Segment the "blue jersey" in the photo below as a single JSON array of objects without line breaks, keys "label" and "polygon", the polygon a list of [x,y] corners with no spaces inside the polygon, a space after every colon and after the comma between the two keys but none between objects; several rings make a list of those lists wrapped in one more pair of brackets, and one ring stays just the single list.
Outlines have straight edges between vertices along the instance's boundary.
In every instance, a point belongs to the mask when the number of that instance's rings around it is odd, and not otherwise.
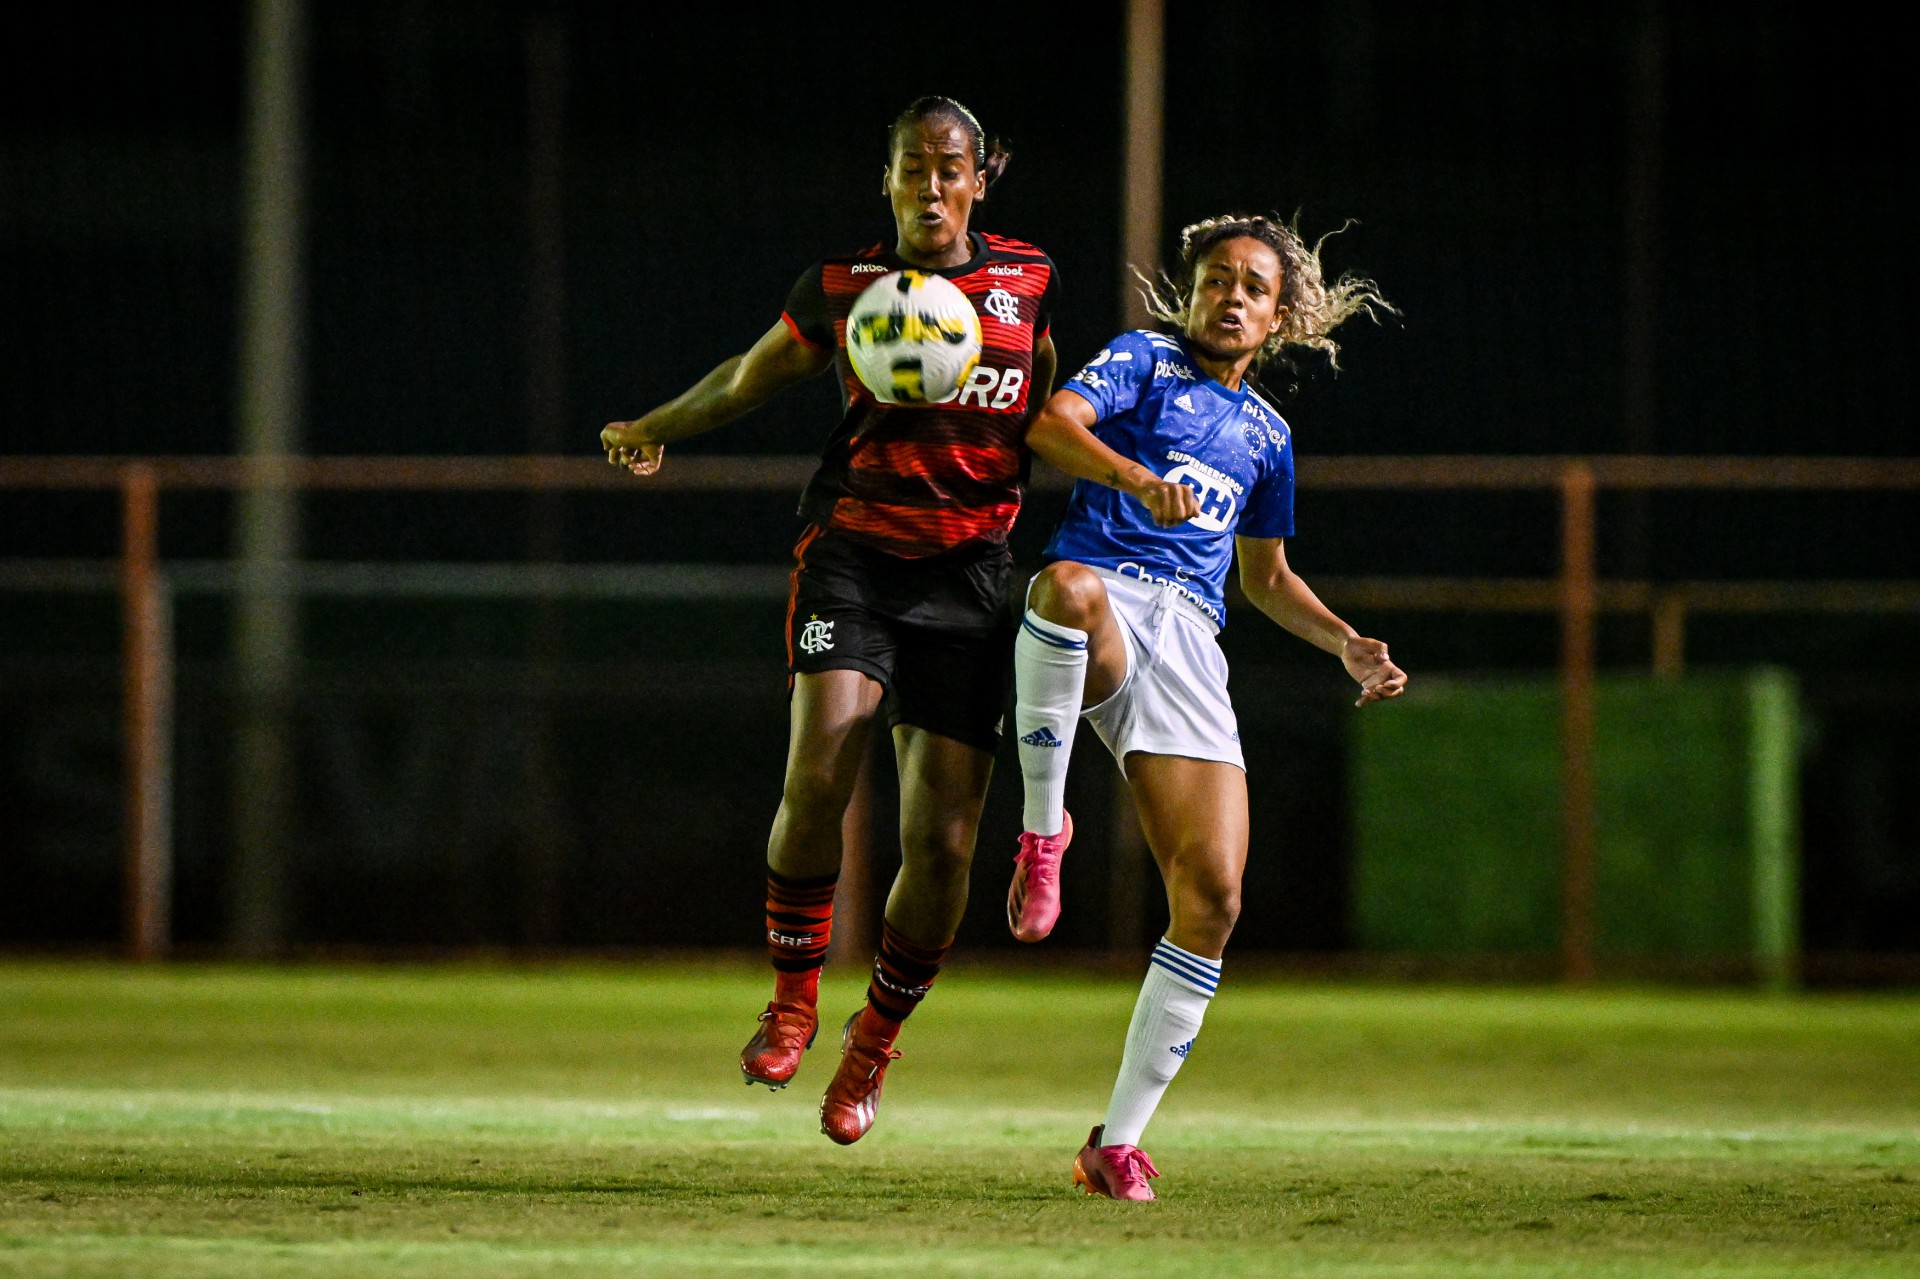
[{"label": "blue jersey", "polygon": [[1269,538],[1292,536],[1294,471],[1290,430],[1277,411],[1248,386],[1234,392],[1199,370],[1181,339],[1139,329],[1117,337],[1065,385],[1090,403],[1096,413],[1095,436],[1116,452],[1168,480],[1186,483],[1199,494],[1201,513],[1175,528],[1160,528],[1138,499],[1104,485],[1082,480],[1075,484],[1065,517],[1044,553],[1045,561],[1069,560],[1149,580],[1172,583],[1218,625],[1224,625],[1224,583],[1233,559],[1233,536]]}]

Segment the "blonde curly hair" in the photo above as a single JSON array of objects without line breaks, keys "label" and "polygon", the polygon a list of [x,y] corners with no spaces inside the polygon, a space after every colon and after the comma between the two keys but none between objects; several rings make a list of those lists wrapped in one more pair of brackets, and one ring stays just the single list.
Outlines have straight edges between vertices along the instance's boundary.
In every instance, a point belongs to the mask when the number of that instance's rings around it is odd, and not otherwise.
[{"label": "blonde curly hair", "polygon": [[1286,308],[1281,327],[1264,342],[1255,356],[1255,369],[1294,346],[1324,352],[1332,368],[1338,369],[1338,345],[1330,335],[1337,326],[1359,313],[1377,321],[1379,311],[1399,315],[1370,278],[1345,273],[1329,285],[1324,279],[1320,250],[1331,233],[1308,245],[1294,225],[1269,216],[1232,214],[1206,219],[1183,228],[1178,279],[1163,272],[1157,282],[1134,270],[1150,315],[1184,333],[1189,318],[1192,293],[1198,266],[1215,246],[1229,239],[1251,238],[1272,248],[1280,260],[1282,273],[1279,303]]}]

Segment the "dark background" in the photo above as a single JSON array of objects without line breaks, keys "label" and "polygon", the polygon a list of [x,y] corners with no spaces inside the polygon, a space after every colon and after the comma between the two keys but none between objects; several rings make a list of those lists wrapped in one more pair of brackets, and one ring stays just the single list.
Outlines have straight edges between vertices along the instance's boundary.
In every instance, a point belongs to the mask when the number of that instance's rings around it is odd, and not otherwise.
[{"label": "dark background", "polygon": [[[1356,224],[1326,245],[1328,265],[1375,276],[1405,319],[1344,334],[1343,368],[1271,377],[1304,453],[1608,453],[1905,456],[1915,453],[1913,163],[1899,120],[1909,57],[1864,5],[1229,2],[1168,14],[1165,250],[1181,223],[1227,210],[1296,212],[1310,235]],[[1042,245],[1064,275],[1055,340],[1070,370],[1120,324],[1121,7],[986,5],[923,14],[852,7],[314,1],[310,8],[307,448],[316,453],[523,453],[538,441],[528,413],[531,276],[529,40],[556,29],[563,43],[564,418],[570,447],[590,453],[598,427],[670,396],[773,324],[790,281],[813,259],[890,233],[879,188],[885,124],[914,95],[942,91],[964,100],[1016,155],[977,223]],[[456,765],[453,743],[513,742],[530,627],[525,609],[424,604],[309,608],[302,941],[683,944],[751,933],[757,848],[774,803],[782,741],[776,610],[755,606],[560,610],[562,677],[547,697],[571,744],[568,870],[561,924],[529,925],[520,910],[513,804],[488,819],[483,800],[511,792],[511,760]],[[222,453],[234,448],[244,6],[76,4],[14,16],[0,48],[0,446],[9,453]],[[1833,951],[1920,949],[1920,836],[1901,797],[1920,783],[1912,618],[1699,620],[1689,638],[1694,662],[1780,661],[1802,673],[1812,714],[1806,767],[1808,944]],[[86,941],[114,934],[114,613],[110,601],[0,595],[1,939]],[[1255,822],[1275,847],[1250,884],[1246,945],[1332,951],[1345,946],[1342,688],[1313,653],[1244,615],[1226,636],[1244,716],[1266,722]],[[1913,577],[1916,504],[1909,496],[1674,496],[1602,502],[1602,572],[1662,579]],[[1308,573],[1546,575],[1555,567],[1554,508],[1546,497],[1335,495],[1306,491],[1292,559]],[[567,501],[563,552],[571,560],[779,563],[796,529],[784,497],[644,494]],[[181,602],[180,935],[219,938],[226,611],[204,599]],[[501,560],[527,554],[526,501],[383,496],[308,501],[303,551],[314,558]],[[1545,670],[1556,656],[1550,619],[1387,615],[1356,618],[1413,670]],[[109,555],[118,536],[110,499],[0,492],[0,558]],[[693,445],[688,452],[814,452],[837,414],[825,379]],[[1649,204],[1651,413],[1628,412],[1627,282],[1634,183]],[[230,550],[224,499],[172,496],[164,508],[167,555],[212,558]],[[1645,663],[1645,625],[1616,618],[1601,636],[1609,664]],[[711,882],[716,906],[654,910],[660,886]],[[1015,538],[1030,560],[1059,507],[1039,495]],[[1008,845],[1014,788],[1001,779],[983,846]],[[990,907],[1003,869],[991,855],[977,891]],[[479,788],[461,804],[429,763]],[[976,909],[968,934],[992,940],[993,910]],[[353,775],[394,788],[388,808]]]}]

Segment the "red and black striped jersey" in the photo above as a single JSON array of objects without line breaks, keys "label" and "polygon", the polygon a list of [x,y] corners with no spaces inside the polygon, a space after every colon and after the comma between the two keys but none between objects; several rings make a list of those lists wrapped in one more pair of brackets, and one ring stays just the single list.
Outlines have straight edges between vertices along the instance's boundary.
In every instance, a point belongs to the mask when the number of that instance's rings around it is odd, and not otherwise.
[{"label": "red and black striped jersey", "polygon": [[1008,237],[973,233],[974,256],[966,263],[937,271],[970,298],[981,318],[982,356],[967,383],[946,402],[924,405],[895,405],[878,402],[854,373],[846,348],[846,318],[857,298],[875,278],[890,271],[915,268],[878,244],[856,254],[830,258],[801,275],[789,297],[782,318],[799,341],[834,350],[845,414],[800,502],[803,518],[898,556],[918,558],[970,546],[1003,546],[1019,509],[1028,456],[1023,444],[1036,350],[1048,335],[1057,287],[1055,266],[1040,249]]}]

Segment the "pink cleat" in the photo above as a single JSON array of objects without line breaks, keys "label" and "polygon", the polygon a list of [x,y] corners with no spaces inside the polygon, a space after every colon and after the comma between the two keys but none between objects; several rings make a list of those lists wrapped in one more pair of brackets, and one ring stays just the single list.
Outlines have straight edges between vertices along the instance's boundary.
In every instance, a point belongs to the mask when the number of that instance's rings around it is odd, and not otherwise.
[{"label": "pink cleat", "polygon": [[1076,1157],[1074,1163],[1074,1182],[1088,1194],[1128,1201],[1153,1201],[1157,1197],[1147,1184],[1148,1179],[1160,1175],[1145,1151],[1130,1145],[1100,1145],[1104,1125],[1092,1129],[1087,1144]]},{"label": "pink cleat", "polygon": [[1007,905],[1008,923],[1014,937],[1024,942],[1038,942],[1050,934],[1060,914],[1060,862],[1074,834],[1071,816],[1063,813],[1063,827],[1056,836],[1044,836],[1029,832],[1021,833]]}]

